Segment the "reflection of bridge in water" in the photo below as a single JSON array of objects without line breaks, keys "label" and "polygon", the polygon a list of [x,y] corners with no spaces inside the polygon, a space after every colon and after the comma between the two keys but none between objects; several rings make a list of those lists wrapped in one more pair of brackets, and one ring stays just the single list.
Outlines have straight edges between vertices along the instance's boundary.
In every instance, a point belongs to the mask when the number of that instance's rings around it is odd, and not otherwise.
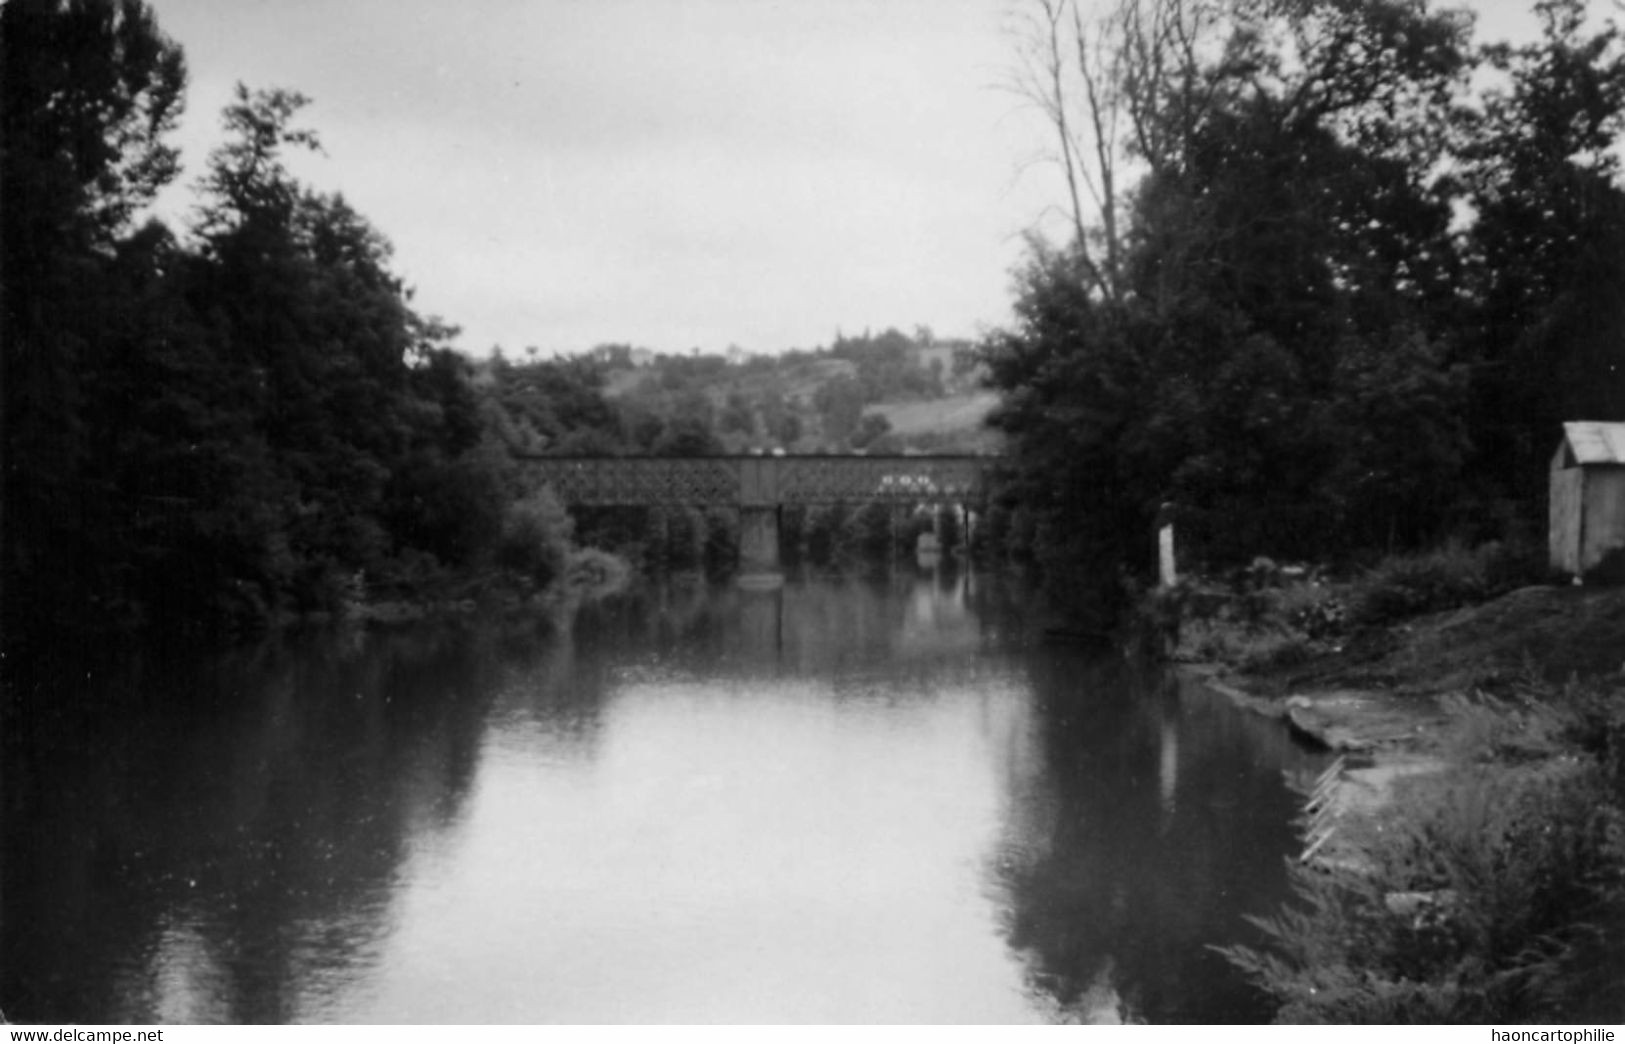
[{"label": "reflection of bridge in water", "polygon": [[617,457],[525,456],[525,462],[538,470],[564,504],[588,506],[732,506],[740,509],[740,563],[747,573],[779,571],[778,539],[780,510],[786,505],[880,502],[903,506],[927,504],[975,504],[986,495],[989,472],[998,458],[971,456],[808,456]]}]

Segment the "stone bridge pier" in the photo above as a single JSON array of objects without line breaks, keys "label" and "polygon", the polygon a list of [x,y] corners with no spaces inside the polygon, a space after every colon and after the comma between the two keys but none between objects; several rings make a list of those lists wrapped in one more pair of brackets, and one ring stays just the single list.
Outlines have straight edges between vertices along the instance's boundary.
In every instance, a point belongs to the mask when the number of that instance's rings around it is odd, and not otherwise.
[{"label": "stone bridge pier", "polygon": [[742,506],[740,510],[739,558],[742,577],[778,575],[782,572],[780,557],[780,507],[776,506]]},{"label": "stone bridge pier", "polygon": [[780,469],[777,465],[780,458],[761,457],[757,458],[742,458],[740,462],[740,511],[739,552],[741,579],[747,582],[756,577],[781,576],[780,543],[781,494],[779,487]]}]

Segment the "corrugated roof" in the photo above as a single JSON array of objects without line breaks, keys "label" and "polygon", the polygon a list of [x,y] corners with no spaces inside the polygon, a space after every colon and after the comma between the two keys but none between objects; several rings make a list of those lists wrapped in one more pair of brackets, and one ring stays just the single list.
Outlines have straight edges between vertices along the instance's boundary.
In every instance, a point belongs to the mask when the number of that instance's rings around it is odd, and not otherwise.
[{"label": "corrugated roof", "polygon": [[1625,422],[1573,421],[1564,423],[1565,438],[1572,456],[1577,465],[1604,464],[1625,464]]}]

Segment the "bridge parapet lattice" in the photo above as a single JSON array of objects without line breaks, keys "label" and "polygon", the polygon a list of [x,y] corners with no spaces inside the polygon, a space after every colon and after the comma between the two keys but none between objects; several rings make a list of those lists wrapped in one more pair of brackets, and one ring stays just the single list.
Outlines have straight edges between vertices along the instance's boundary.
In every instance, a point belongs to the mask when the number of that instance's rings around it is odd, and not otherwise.
[{"label": "bridge parapet lattice", "polygon": [[563,503],[599,506],[670,506],[686,504],[737,504],[739,500],[740,470],[739,459],[724,457],[688,458],[626,458],[540,457],[529,458]]},{"label": "bridge parapet lattice", "polygon": [[988,461],[978,457],[889,456],[883,457],[780,457],[779,498],[782,503],[809,504],[874,500],[897,503],[957,503],[981,499]]},{"label": "bridge parapet lattice", "polygon": [[566,504],[601,506],[818,504],[875,500],[899,504],[971,502],[982,498],[992,458],[965,456],[818,456],[616,457],[526,457]]}]

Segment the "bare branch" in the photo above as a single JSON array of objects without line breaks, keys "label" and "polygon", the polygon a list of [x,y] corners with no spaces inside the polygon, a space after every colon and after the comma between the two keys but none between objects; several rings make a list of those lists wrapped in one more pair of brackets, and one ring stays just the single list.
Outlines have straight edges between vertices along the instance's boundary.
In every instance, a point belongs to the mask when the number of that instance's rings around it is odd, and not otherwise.
[{"label": "bare branch", "polygon": [[1108,60],[1103,34],[1097,34],[1092,55],[1079,10],[1073,6],[1073,27],[1079,70],[1084,82],[1086,109],[1092,125],[1099,184],[1090,181],[1103,226],[1106,257],[1105,289],[1114,299],[1120,296],[1121,254],[1117,223],[1116,166],[1119,153],[1116,140],[1117,109],[1112,84],[1116,81],[1118,60],[1115,56]]},{"label": "bare branch", "polygon": [[1050,115],[1060,142],[1061,154],[1072,207],[1073,224],[1078,248],[1087,257],[1086,238],[1082,204],[1078,184],[1079,177],[1076,146],[1069,127],[1060,44],[1059,24],[1068,0],[1037,0],[1044,14],[1049,81],[1047,99],[1050,103]]},{"label": "bare branch", "polygon": [[1015,86],[1046,118],[1064,179],[1072,237],[1092,292],[1115,300],[1122,292],[1126,203],[1137,175],[1147,168],[1155,174],[1174,164],[1217,94],[1212,72],[1217,58],[1213,32],[1220,20],[1218,5],[1228,0],[1117,0],[1105,17],[1093,18],[1083,9],[1084,0],[1021,0],[1021,67]]}]

